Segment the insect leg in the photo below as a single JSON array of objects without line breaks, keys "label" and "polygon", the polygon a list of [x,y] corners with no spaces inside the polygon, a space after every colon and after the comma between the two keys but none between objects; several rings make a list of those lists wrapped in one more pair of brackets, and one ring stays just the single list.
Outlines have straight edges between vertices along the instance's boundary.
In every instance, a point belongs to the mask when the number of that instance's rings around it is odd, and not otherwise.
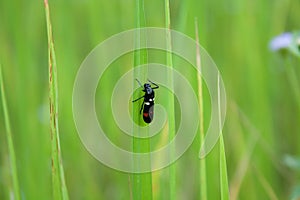
[{"label": "insect leg", "polygon": [[143,100],[143,102],[140,109],[140,115],[143,109],[144,103],[144,102]]},{"label": "insect leg", "polygon": [[160,87],[155,83],[148,79],[148,81],[152,84],[156,86],[151,89],[156,89]]},{"label": "insect leg", "polygon": [[142,98],[144,98],[144,96],[142,96],[138,98],[132,101],[132,102],[136,102],[138,100]]}]

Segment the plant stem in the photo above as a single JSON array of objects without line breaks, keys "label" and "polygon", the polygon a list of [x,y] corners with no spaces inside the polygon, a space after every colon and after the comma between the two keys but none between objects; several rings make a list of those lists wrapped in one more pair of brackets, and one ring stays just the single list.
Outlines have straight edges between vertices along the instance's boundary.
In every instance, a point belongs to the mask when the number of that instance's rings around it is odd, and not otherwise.
[{"label": "plant stem", "polygon": [[5,94],[4,87],[2,72],[2,67],[0,64],[0,85],[2,100],[2,104],[3,108],[4,116],[6,131],[7,140],[9,153],[9,158],[10,162],[12,179],[13,185],[13,189],[14,199],[19,200],[20,198],[20,193],[18,179],[17,167],[16,162],[16,158],[14,149],[13,140],[12,136],[10,123],[8,110],[6,100]]},{"label": "plant stem", "polygon": [[[132,189],[133,200],[143,200],[152,199],[152,174],[150,171],[149,173],[137,174],[133,174]],[[142,49],[140,50],[135,50],[134,55],[134,75],[138,80],[142,81],[147,79],[147,65],[148,59],[147,49]],[[142,139],[133,137],[133,152],[138,153],[149,153],[150,151],[150,139],[148,138]],[[133,103],[133,120],[138,123],[138,127],[133,130],[135,134],[133,135],[140,135],[141,133],[139,126],[145,126],[146,125],[143,120],[140,114],[140,110],[143,100]],[[137,28],[141,28],[145,27],[146,22],[145,21],[144,0],[136,0],[136,15],[137,13],[136,20]],[[146,43],[146,35],[140,33],[142,32],[138,30],[136,33],[135,47],[138,49]],[[135,168],[138,170],[140,165],[140,160],[133,160]],[[138,97],[143,96],[142,91],[140,91]],[[149,155],[148,163],[151,164],[150,154]],[[145,65],[143,67],[135,68],[141,65]],[[134,85],[138,84],[134,79]],[[149,134],[147,129],[145,134]]]},{"label": "plant stem", "polygon": [[227,172],[226,159],[225,150],[222,132],[221,121],[221,113],[220,94],[220,76],[218,73],[218,83],[217,81],[218,87],[218,107],[219,115],[220,141],[220,180],[221,196],[221,200],[228,200],[229,198],[229,192],[228,183]]},{"label": "plant stem", "polygon": [[[200,143],[203,142],[204,138],[204,123],[203,104],[203,92],[202,79],[198,72],[197,76],[198,86],[198,99],[199,107],[200,113],[199,111],[200,117],[199,115],[200,121]],[[200,160],[200,194],[202,200],[207,200],[207,187],[206,168],[206,159],[204,158]],[[196,17],[195,20],[195,35],[196,41],[198,45],[196,51],[196,61],[198,70],[201,72],[202,68],[201,67],[201,61],[199,37],[198,28],[198,22]]]},{"label": "plant stem", "polygon": [[50,127],[51,145],[52,161],[51,159],[52,167],[52,177],[53,195],[53,199],[69,199],[66,185],[65,180],[63,166],[61,155],[59,135],[58,120],[58,98],[57,75],[57,68],[55,54],[53,39],[52,34],[52,30],[50,18],[50,13],[49,9],[48,0],[44,0],[47,26],[48,41],[49,55],[49,87],[50,121]]},{"label": "plant stem", "polygon": [[[167,50],[170,52],[166,52],[166,63],[167,67],[173,68],[172,47],[171,31],[170,29],[171,25],[170,18],[170,9],[169,0],[165,0],[165,17],[166,39],[166,44]],[[169,93],[168,98],[168,105],[167,109],[168,113],[168,123],[169,141],[171,141],[175,136],[175,123],[174,98],[174,94]],[[171,164],[169,168],[170,188],[170,199],[176,199],[176,167],[174,162],[173,164]],[[172,87],[169,89],[173,89],[173,71],[169,70],[167,75],[168,85]],[[173,159],[175,154],[175,150],[174,148],[170,148],[170,156],[171,160]]]}]

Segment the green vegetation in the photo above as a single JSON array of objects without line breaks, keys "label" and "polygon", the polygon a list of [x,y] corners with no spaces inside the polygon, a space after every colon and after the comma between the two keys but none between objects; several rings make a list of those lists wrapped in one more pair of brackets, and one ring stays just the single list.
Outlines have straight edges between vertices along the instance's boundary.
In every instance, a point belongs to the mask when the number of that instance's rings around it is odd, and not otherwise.
[{"label": "green vegetation", "polygon": [[[133,199],[141,200],[145,200],[152,199],[152,177],[151,173],[145,173],[141,174],[133,174],[132,193]],[[136,67],[144,65],[141,69],[134,69],[134,76],[139,80],[146,80],[147,78],[148,66],[146,65],[148,62],[148,53],[147,49],[143,49],[134,51],[134,66]],[[144,0],[136,0],[136,27],[141,28],[146,27],[145,11],[144,4]],[[150,139],[142,139],[133,137],[133,152],[150,152]],[[146,125],[143,119],[141,114],[140,116],[140,109],[143,102],[142,99],[139,103],[135,103],[133,109],[133,119],[138,125],[142,126]],[[136,48],[141,48],[142,45],[146,43],[146,35],[138,31],[137,36],[135,40],[136,44]],[[134,160],[134,165],[138,170],[140,165],[141,160]],[[140,133],[140,127],[137,127],[132,130],[139,136],[143,134]],[[144,95],[140,88],[139,96],[134,99]],[[151,165],[150,155],[147,162]],[[135,79],[133,84],[138,84]],[[149,136],[148,129],[147,131],[146,131]]]},{"label": "green vegetation", "polygon": [[[1,0],[0,5],[0,61],[2,65],[0,111],[0,199],[93,199],[229,199],[285,199],[299,199],[300,173],[299,169],[300,145],[300,99],[300,60],[297,53],[297,46],[293,46],[293,53],[286,49],[278,52],[271,52],[268,46],[273,37],[284,32],[299,31],[300,2],[295,0],[279,1],[227,1],[194,0],[184,1],[137,0],[133,1],[103,0],[96,1],[84,0],[65,1],[55,0],[49,2],[50,12],[43,1],[31,1]],[[174,137],[180,122],[180,110],[178,100],[163,86],[156,90],[156,103],[165,106],[170,116],[168,124],[157,135],[150,139],[130,138],[130,142],[125,142],[126,137],[120,133],[109,108],[112,92],[115,84],[123,74],[137,66],[149,62],[157,62],[173,67],[186,77],[199,95],[200,124],[199,133],[191,146],[176,163],[166,168],[150,173],[134,175],[114,170],[100,163],[86,150],[78,137],[72,114],[72,94],[74,81],[80,65],[91,50],[102,41],[115,34],[135,27],[169,27],[185,34],[196,40],[207,50],[219,68],[227,93],[227,115],[222,137],[209,155],[203,160],[198,160],[199,148],[210,121],[210,98],[205,82],[197,78],[196,71],[176,55],[159,51],[144,49],[126,54],[112,64],[105,72],[98,85],[96,99],[97,115],[101,125],[113,143],[128,151],[147,152],[164,146]],[[135,123],[146,126],[138,112],[143,101],[134,104],[125,102]],[[149,75],[146,67],[138,71],[134,68],[134,77],[145,83]],[[145,35],[141,35],[136,39],[137,45],[145,42]],[[133,91],[132,99],[141,96],[143,92]],[[170,73],[169,81],[173,81]],[[139,134],[138,128],[134,133]]]},{"label": "green vegetation", "polygon": [[52,33],[52,29],[49,10],[48,0],[45,0],[45,8],[47,28],[48,43],[49,65],[49,91],[50,123],[50,127],[51,149],[51,162],[52,176],[53,198],[56,199],[68,199],[68,195],[66,186],[65,181],[63,165],[61,155],[59,134],[58,113],[59,115],[58,108],[58,97],[57,74],[57,69],[53,38]]},{"label": "green vegetation", "polygon": [[0,89],[1,93],[3,110],[4,114],[5,129],[6,133],[8,150],[9,164],[10,172],[12,179],[12,183],[13,187],[11,187],[8,183],[8,188],[11,193],[12,197],[13,197],[18,200],[20,199],[20,192],[19,188],[17,167],[15,154],[13,141],[9,116],[8,111],[5,94],[3,79],[2,74],[2,67],[0,64]]},{"label": "green vegetation", "polygon": [[[170,29],[171,29],[170,10],[170,2],[169,0],[165,0],[164,2],[165,12],[164,11],[165,18],[166,40],[166,49],[172,52],[166,52],[166,66],[172,68],[174,68],[173,64],[172,47],[172,37]],[[172,93],[168,93],[166,110],[168,114],[168,121],[167,125],[168,130],[169,142],[171,142],[174,138],[176,133],[175,124],[176,123],[175,118],[175,111],[174,94]],[[170,193],[170,199],[176,199],[176,163],[174,163],[169,166],[169,179],[170,187],[168,188]],[[168,89],[174,89],[174,84],[173,71],[169,71],[166,78],[167,78],[168,84],[172,87]],[[170,157],[173,158],[175,154],[175,148],[170,148]]]}]

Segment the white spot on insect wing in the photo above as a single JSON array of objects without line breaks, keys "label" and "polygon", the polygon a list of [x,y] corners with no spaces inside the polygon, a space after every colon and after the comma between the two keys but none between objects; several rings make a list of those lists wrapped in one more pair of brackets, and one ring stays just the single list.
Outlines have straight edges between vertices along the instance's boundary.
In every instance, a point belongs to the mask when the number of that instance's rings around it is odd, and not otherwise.
[{"label": "white spot on insect wing", "polygon": [[145,105],[150,105],[150,102],[145,102]]},{"label": "white spot on insect wing", "polygon": [[154,101],[155,98],[151,99],[149,99],[150,102]]}]

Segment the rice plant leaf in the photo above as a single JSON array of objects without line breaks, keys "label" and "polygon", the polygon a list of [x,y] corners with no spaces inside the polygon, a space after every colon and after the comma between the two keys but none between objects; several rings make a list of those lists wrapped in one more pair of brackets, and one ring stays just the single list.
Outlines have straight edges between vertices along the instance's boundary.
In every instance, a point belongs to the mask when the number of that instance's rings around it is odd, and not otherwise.
[{"label": "rice plant leaf", "polygon": [[62,160],[61,155],[59,135],[58,120],[58,97],[57,74],[57,68],[55,54],[53,39],[52,34],[52,30],[50,18],[50,14],[48,0],[44,0],[45,8],[47,28],[49,55],[49,86],[50,120],[50,125],[51,147],[51,151],[52,157],[51,161],[52,167],[52,176],[53,198],[56,199],[69,199],[67,189],[65,182],[64,172]]},{"label": "rice plant leaf", "polygon": [[[134,200],[142,199],[143,200],[152,199],[152,172],[148,172],[150,173],[136,174],[133,175],[132,188],[132,195]],[[148,60],[148,56],[147,49],[141,49],[134,52],[134,77],[141,81],[147,80],[147,66],[145,65],[143,67],[135,68],[141,65],[146,64],[147,64]],[[142,28],[146,26],[144,4],[144,0],[136,0],[136,24],[137,28]],[[138,123],[139,127],[136,127],[132,130],[135,132],[134,135],[140,135],[140,130],[139,126],[143,126],[146,125],[142,118],[140,114],[140,109],[142,105],[143,101],[133,102],[133,120]],[[150,152],[150,138],[142,139],[133,137],[133,152],[145,153]],[[136,36],[135,45],[136,49],[139,49],[142,45],[146,43],[146,35],[141,32],[137,29]],[[140,160],[134,160],[134,165],[137,170],[140,165]],[[137,98],[144,95],[140,89]],[[150,153],[149,156],[148,163],[151,164]],[[139,84],[135,81],[134,79],[134,84]],[[143,134],[149,134],[147,132]]]},{"label": "rice plant leaf", "polygon": [[[198,85],[198,95],[199,111],[200,117],[199,115],[200,121],[200,141],[201,143],[204,139],[204,122],[203,103],[203,92],[202,79],[198,73],[197,77]],[[207,188],[206,169],[206,159],[204,158],[200,160],[200,195],[202,200],[207,200]],[[201,59],[199,42],[198,23],[197,18],[195,18],[195,35],[196,41],[198,45],[196,51],[196,61],[198,70],[201,72]]]},{"label": "rice plant leaf", "polygon": [[[229,200],[229,192],[228,181],[227,172],[226,159],[224,143],[223,138],[221,127],[221,124],[219,124],[220,130],[221,134],[220,135],[220,173],[220,180],[221,196],[221,200]],[[219,123],[221,122],[221,115],[220,98],[220,86],[219,88],[220,81],[220,77],[218,73],[218,101],[219,119]]]},{"label": "rice plant leaf", "polygon": [[6,100],[5,94],[4,87],[2,72],[2,67],[0,64],[0,87],[1,91],[2,103],[3,108],[5,125],[6,129],[6,133],[8,148],[10,165],[11,169],[12,180],[13,186],[13,199],[19,200],[20,198],[20,193],[18,179],[17,167],[13,141],[9,116]]},{"label": "rice plant leaf", "polygon": [[[166,41],[166,45],[168,52],[166,52],[166,63],[167,67],[173,68],[173,61],[172,52],[172,43],[171,32],[170,27],[171,29],[170,10],[170,4],[169,0],[165,0],[165,17]],[[174,98],[174,94],[170,93],[169,92],[168,99],[168,105],[166,111],[167,109],[168,115],[168,119],[169,141],[171,141],[175,136],[175,115]],[[174,162],[169,168],[170,190],[170,199],[176,199],[176,167]],[[174,83],[173,80],[173,71],[169,69],[167,76],[168,85],[172,87]],[[172,160],[175,154],[175,150],[174,148],[170,148],[170,156]],[[174,88],[170,88],[171,90]]]}]

